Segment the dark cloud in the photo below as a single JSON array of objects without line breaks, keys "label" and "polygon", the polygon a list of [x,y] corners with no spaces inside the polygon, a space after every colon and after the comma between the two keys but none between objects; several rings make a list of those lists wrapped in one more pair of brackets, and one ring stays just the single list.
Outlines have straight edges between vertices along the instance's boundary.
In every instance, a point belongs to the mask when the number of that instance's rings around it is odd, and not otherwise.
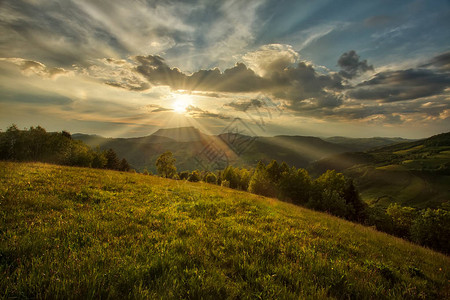
[{"label": "dark cloud", "polygon": [[422,67],[428,67],[432,66],[442,70],[445,71],[450,71],[450,51],[449,51],[436,56],[435,57],[431,59],[429,63],[422,65]]},{"label": "dark cloud", "polygon": [[230,119],[230,117],[222,114],[215,113],[209,112],[211,111],[204,110],[196,106],[189,105],[186,109],[186,111],[191,117],[198,118],[214,118],[226,120]]},{"label": "dark cloud", "polygon": [[378,100],[384,102],[393,102],[397,101],[410,100],[442,94],[446,88],[450,87],[450,74],[443,74],[424,69],[409,69],[407,70],[389,71],[377,73],[373,78],[358,85],[353,89],[348,92],[348,96],[356,99],[365,100]]},{"label": "dark cloud", "polygon": [[273,95],[279,98],[289,100],[292,102],[301,101],[312,99],[318,100],[323,98],[322,104],[330,102],[324,99],[331,95],[330,90],[339,90],[343,88],[342,83],[342,79],[339,75],[335,74],[322,75],[317,73],[312,65],[308,65],[304,62],[300,62],[295,68],[286,69],[282,72],[277,72],[272,74],[270,79],[273,85],[271,90]]},{"label": "dark cloud", "polygon": [[[151,84],[158,85],[166,85],[174,89],[193,90],[215,92],[262,92],[271,94],[279,98],[293,102],[311,99],[319,106],[337,106],[342,102],[329,91],[334,90],[340,90],[343,88],[341,75],[335,74],[322,75],[316,72],[313,66],[302,62],[298,63],[295,67],[269,72],[263,76],[259,76],[252,70],[242,63],[238,63],[232,68],[226,69],[223,73],[219,69],[205,70],[200,70],[190,75],[185,74],[176,68],[170,68],[162,57],[148,55],[150,56],[138,56],[134,58],[140,65],[136,67],[136,71],[145,77]],[[239,103],[235,103],[230,105],[236,109],[242,109],[247,104]]]},{"label": "dark cloud", "polygon": [[[185,74],[176,68],[170,68],[162,57],[149,55],[150,56],[136,56],[135,60],[140,64],[136,68],[137,72],[145,77],[152,85],[167,85],[173,89],[194,90],[198,91],[235,93],[240,92],[261,92],[271,94],[279,98],[287,100],[291,103],[290,108],[301,107],[293,102],[308,100],[315,101],[315,106],[335,107],[342,103],[341,97],[336,97],[332,91],[343,90],[342,77],[337,74],[322,75],[316,72],[313,66],[300,61],[295,67],[270,72],[261,77],[242,63],[238,63],[233,67],[222,72],[218,69],[206,70],[200,70],[190,75]],[[244,110],[250,103],[233,102],[227,105],[237,110]]]},{"label": "dark cloud", "polygon": [[244,112],[252,108],[252,107],[259,108],[263,106],[263,102],[260,100],[256,99],[252,99],[248,101],[242,101],[238,102],[232,101],[234,102],[224,104],[224,106],[226,106],[231,107],[237,111],[242,111]]},{"label": "dark cloud", "polygon": [[368,65],[367,60],[360,61],[360,56],[353,50],[342,54],[338,61],[338,64],[341,68],[340,74],[344,77],[350,79],[368,71],[373,71],[374,69],[372,65]]},{"label": "dark cloud", "polygon": [[148,56],[136,56],[135,59],[140,65],[136,67],[136,71],[142,75],[154,85],[167,85],[174,89],[209,91],[222,92],[245,92],[258,91],[264,87],[265,80],[257,75],[250,69],[249,69],[242,63],[238,63],[232,68],[226,69],[222,74],[219,69],[205,70],[200,70],[190,75],[183,74],[178,68],[170,68],[162,57],[150,55]]}]

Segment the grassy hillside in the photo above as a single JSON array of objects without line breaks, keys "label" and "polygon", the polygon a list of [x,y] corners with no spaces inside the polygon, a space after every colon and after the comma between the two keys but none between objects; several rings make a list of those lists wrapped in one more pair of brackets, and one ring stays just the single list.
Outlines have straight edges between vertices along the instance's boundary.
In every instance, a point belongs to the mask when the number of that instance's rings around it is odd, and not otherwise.
[{"label": "grassy hillside", "polygon": [[365,152],[347,153],[334,156],[315,162],[310,168],[312,173],[319,174],[328,169],[334,169],[353,177],[364,199],[370,203],[375,203],[386,206],[393,202],[418,208],[437,207],[450,199],[450,133],[445,133],[423,140],[397,144]]},{"label": "grassy hillside", "polygon": [[7,298],[113,298],[126,297],[214,299],[235,298],[375,298],[431,298],[442,299],[450,297],[450,259],[446,256],[379,232],[321,213],[315,212],[271,199],[203,183],[189,183],[130,173],[29,163],[25,164],[0,162],[0,294]]}]

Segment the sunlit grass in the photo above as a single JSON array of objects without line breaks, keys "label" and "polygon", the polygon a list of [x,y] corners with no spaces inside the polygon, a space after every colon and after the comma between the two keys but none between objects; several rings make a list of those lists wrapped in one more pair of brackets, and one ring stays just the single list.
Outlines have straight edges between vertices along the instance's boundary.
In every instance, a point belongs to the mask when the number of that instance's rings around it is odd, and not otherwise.
[{"label": "sunlit grass", "polygon": [[330,216],[271,199],[208,184],[169,180],[139,174],[38,164],[0,163],[0,291],[5,298],[133,298],[262,298],[294,299],[311,297],[362,298],[445,298],[449,296],[450,261],[448,257],[371,229]]}]

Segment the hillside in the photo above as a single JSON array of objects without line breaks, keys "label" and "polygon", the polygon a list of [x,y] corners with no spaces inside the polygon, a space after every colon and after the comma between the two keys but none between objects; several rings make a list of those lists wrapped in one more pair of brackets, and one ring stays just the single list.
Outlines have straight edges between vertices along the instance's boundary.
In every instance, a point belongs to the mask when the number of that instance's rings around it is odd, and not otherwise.
[{"label": "hillside", "polygon": [[384,147],[389,145],[407,142],[412,141],[407,139],[401,138],[378,137],[366,138],[352,138],[337,136],[323,139],[326,141],[346,147],[355,151],[366,151],[371,149],[376,148]]},{"label": "hillside", "polygon": [[450,199],[450,133],[444,133],[423,140],[401,143],[372,150],[366,152],[346,153],[328,157],[313,163],[308,169],[314,174],[318,174],[328,169],[334,169],[355,178],[355,182],[361,192],[364,199],[370,203],[375,203],[386,206],[390,203],[395,202],[410,206],[421,208],[428,207],[437,207]]},{"label": "hillside", "polygon": [[206,140],[210,137],[196,128],[191,126],[192,127],[187,127],[169,128],[165,129],[165,128],[157,130],[152,136],[164,137],[172,139],[178,142],[188,142]]},{"label": "hillside", "polygon": [[154,298],[177,299],[271,298],[286,299],[311,298],[416,298],[443,299],[449,297],[450,259],[446,256],[374,230],[330,216],[271,199],[203,183],[192,183],[130,173],[30,163],[0,163],[0,265],[1,271],[0,292],[4,298]]},{"label": "hillside", "polygon": [[[74,134],[72,138],[81,140],[93,148],[99,146],[104,150],[111,148],[121,157],[125,157],[132,166],[141,172],[145,168],[155,172],[154,162],[160,154],[166,151],[171,151],[177,160],[177,170],[192,170],[200,168],[196,160],[197,155],[212,143],[227,151],[229,163],[238,166],[255,166],[259,160],[269,162],[274,159],[280,162],[284,161],[290,165],[304,168],[312,162],[328,156],[351,151],[369,150],[372,146],[389,145],[397,142],[402,139],[376,138],[359,139],[341,138],[333,138],[325,140],[317,137],[301,136],[251,137],[233,133],[226,133],[215,136],[207,135],[193,127],[182,127],[176,128],[159,129],[154,133],[146,137],[128,138],[106,138],[95,135]],[[233,149],[236,144],[237,149]]]}]

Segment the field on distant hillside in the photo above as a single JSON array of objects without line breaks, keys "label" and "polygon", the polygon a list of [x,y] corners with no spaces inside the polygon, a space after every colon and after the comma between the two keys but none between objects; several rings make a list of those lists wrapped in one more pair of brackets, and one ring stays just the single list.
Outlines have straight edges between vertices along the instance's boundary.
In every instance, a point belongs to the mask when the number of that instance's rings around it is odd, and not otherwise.
[{"label": "field on distant hillside", "polygon": [[399,299],[410,298],[445,299],[450,297],[450,258],[446,256],[363,226],[272,199],[209,184],[170,180],[146,175],[84,168],[66,167],[34,163],[0,163],[0,295],[5,298],[141,298],[190,299],[259,298],[263,299],[334,298],[348,298]]},{"label": "field on distant hillside", "polygon": [[450,133],[445,133],[423,140],[392,145],[365,152],[347,153],[334,156],[313,163],[309,169],[315,174],[319,174],[328,169],[335,169],[355,179],[355,183],[360,191],[363,198],[366,202],[387,207],[391,203],[398,203],[405,206],[410,206],[418,208],[438,207],[450,199]]}]

